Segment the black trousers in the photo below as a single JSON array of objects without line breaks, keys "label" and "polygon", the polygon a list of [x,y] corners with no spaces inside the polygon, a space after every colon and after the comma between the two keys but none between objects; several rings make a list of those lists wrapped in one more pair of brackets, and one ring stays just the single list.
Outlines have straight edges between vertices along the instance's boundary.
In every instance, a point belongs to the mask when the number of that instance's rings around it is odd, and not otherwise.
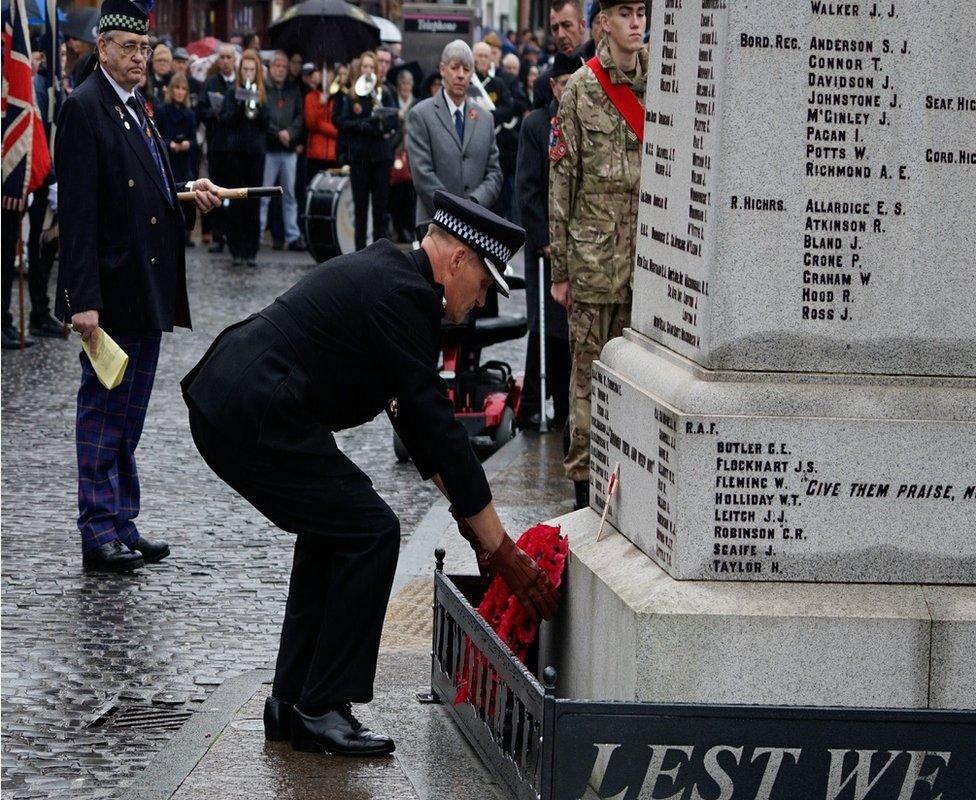
[{"label": "black trousers", "polygon": [[366,703],[372,700],[380,637],[399,552],[400,528],[397,517],[372,487],[369,478],[339,450],[313,455],[233,443],[191,408],[190,422],[193,439],[212,470],[279,528],[297,534],[290,583],[273,684],[275,698],[297,704],[304,713],[317,715],[342,702]]},{"label": "black trousers", "polygon": [[[554,414],[554,425],[561,426],[569,414],[569,383],[571,371],[571,358],[568,340],[556,337],[546,337],[546,356],[547,396],[553,400]],[[528,333],[523,390],[519,414],[524,422],[532,415],[541,411],[539,333],[536,328]]]},{"label": "black trousers", "polygon": [[308,181],[307,173],[308,165],[308,161],[304,151],[297,155],[296,164],[296,170],[294,191],[298,208],[297,220],[300,231],[304,237],[305,223],[306,188]]},{"label": "black trousers", "polygon": [[[230,153],[223,151],[209,152],[207,157],[209,178],[214,184],[224,187],[234,187],[252,185],[259,185],[260,181],[250,184],[242,182],[234,173],[233,157]],[[203,232],[210,232],[215,240],[222,241],[226,239],[228,224],[228,213],[233,204],[226,206],[222,206],[203,216]],[[263,179],[263,166],[261,176]]]},{"label": "black trousers", "polygon": [[0,286],[2,286],[2,300],[3,310],[2,323],[4,327],[13,327],[13,317],[11,313],[11,306],[13,294],[13,285],[17,275],[17,271],[15,266],[17,241],[20,234],[20,229],[23,211],[3,209],[2,215],[2,271],[0,275]]},{"label": "black trousers", "polygon": [[[261,234],[260,227],[260,199],[251,198],[231,201],[227,208],[226,225],[226,240],[232,257],[253,258],[258,252]],[[263,180],[264,170],[264,155],[260,153],[230,153],[227,158],[233,177],[233,186],[259,186]]]},{"label": "black trousers", "polygon": [[373,238],[374,242],[386,235],[385,223],[390,187],[389,179],[392,166],[392,159],[374,162],[351,162],[350,167],[350,180],[353,196],[355,216],[355,246],[357,251],[366,248],[367,230],[367,218],[370,199],[372,200]]},{"label": "black trousers", "polygon": [[35,192],[28,212],[29,218],[29,230],[27,246],[28,264],[28,285],[31,305],[30,324],[41,324],[50,317],[50,301],[48,295],[48,285],[55,258],[58,250],[58,243],[56,237],[45,243],[41,242],[42,229],[48,205],[48,186],[46,184]]},{"label": "black trousers", "polygon": [[395,235],[402,242],[412,243],[414,239],[414,233],[416,209],[416,193],[412,181],[408,180],[392,186],[390,192],[389,206]]}]

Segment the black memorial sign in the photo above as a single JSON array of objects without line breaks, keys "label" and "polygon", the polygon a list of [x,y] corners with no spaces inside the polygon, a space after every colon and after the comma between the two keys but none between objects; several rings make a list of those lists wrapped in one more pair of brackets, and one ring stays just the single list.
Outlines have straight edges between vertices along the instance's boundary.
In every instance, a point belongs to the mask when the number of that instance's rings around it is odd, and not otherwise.
[{"label": "black memorial sign", "polygon": [[668,706],[645,703],[589,703],[556,700],[554,729],[553,797],[569,800],[583,798],[590,783],[600,798],[751,800],[970,800],[976,783],[976,717],[973,713],[771,707],[686,705]]}]

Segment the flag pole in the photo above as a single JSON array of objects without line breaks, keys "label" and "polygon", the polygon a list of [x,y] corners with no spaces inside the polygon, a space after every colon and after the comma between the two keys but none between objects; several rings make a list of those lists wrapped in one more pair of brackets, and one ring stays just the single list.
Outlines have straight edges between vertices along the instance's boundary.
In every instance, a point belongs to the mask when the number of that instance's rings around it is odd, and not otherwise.
[{"label": "flag pole", "polygon": [[22,217],[18,232],[18,236],[16,246],[16,256],[18,267],[19,320],[19,341],[21,350],[25,349],[26,345],[25,326],[25,305],[23,255],[22,222]]}]

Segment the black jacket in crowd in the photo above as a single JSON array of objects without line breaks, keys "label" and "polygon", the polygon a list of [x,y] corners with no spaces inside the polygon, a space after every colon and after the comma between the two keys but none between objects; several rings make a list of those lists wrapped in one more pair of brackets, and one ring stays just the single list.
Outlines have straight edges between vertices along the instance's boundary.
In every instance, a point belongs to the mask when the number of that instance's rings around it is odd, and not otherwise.
[{"label": "black jacket in crowd", "polygon": [[165,102],[165,91],[172,77],[172,73],[157,78],[150,65],[147,69],[148,77],[146,93],[153,102],[156,107],[162,106]]},{"label": "black jacket in crowd", "polygon": [[237,99],[234,86],[226,95],[219,119],[225,128],[225,148],[226,152],[262,154],[266,153],[269,112],[267,103],[258,102],[253,116],[249,117],[247,111],[247,101]]},{"label": "black jacket in crowd", "polygon": [[[178,181],[188,181],[196,178],[197,148],[196,132],[197,126],[196,115],[192,108],[167,103],[156,107],[155,121],[170,160],[171,168]],[[189,141],[191,146],[187,151],[175,152],[170,149],[170,142]]]},{"label": "black jacket in crowd", "polygon": [[508,118],[496,124],[496,140],[499,150],[499,163],[504,175],[509,176],[514,176],[516,169],[516,163],[519,146],[519,139],[523,116],[530,108],[530,104],[524,88],[516,77],[499,70],[494,78],[503,80],[512,99]]},{"label": "black jacket in crowd", "polygon": [[478,77],[495,107],[492,113],[496,127],[509,120],[513,114],[514,100],[507,83],[499,74],[492,76],[486,75],[482,77],[479,73]]},{"label": "black jacket in crowd", "polygon": [[[272,80],[268,80],[265,85],[268,110],[267,152],[294,152],[296,146],[301,143],[301,137],[303,130],[304,110],[303,95],[298,85],[293,80],[286,79],[280,86]],[[289,145],[283,145],[279,137],[280,130],[288,130],[290,135]]]},{"label": "black jacket in crowd", "polygon": [[[333,120],[340,132],[339,144],[345,163],[393,161],[396,133],[400,125],[398,115],[393,113],[380,117],[372,115],[375,102],[373,95],[358,96],[351,90],[341,98],[342,103],[337,103],[334,113]],[[396,110],[398,106],[395,96],[385,85],[382,89],[382,106]]]},{"label": "black jacket in crowd", "polygon": [[201,91],[204,83],[197,79],[187,72],[185,76],[187,80],[189,89],[188,98],[191,107],[196,110],[198,105]]},{"label": "black jacket in crowd", "polygon": [[[530,328],[537,327],[539,295],[538,278],[538,256],[542,248],[550,244],[548,203],[549,187],[549,148],[551,121],[558,111],[558,104],[554,99],[549,108],[532,110],[522,121],[515,184],[515,193],[521,214],[521,224],[526,229],[525,256],[526,302]],[[551,337],[568,338],[567,312],[546,292],[546,334]],[[550,269],[546,268],[547,286]]]},{"label": "black jacket in crowd", "polygon": [[219,72],[205,81],[199,95],[197,107],[197,120],[205,124],[207,148],[208,153],[228,152],[227,139],[227,123],[221,119],[222,106],[211,101],[211,93],[225,96],[229,93],[233,93],[236,82],[236,76],[232,76],[229,81]]},{"label": "black jacket in crowd", "polygon": [[384,239],[359,252],[337,258],[317,267],[266,308],[221,333],[201,361],[182,381],[185,401],[232,442],[324,456],[335,451],[331,432],[362,425],[385,410],[424,479],[439,473],[459,514],[470,517],[483,509],[492,498],[484,472],[447,397],[447,388],[437,371],[444,288],[434,282],[429,260],[422,249],[406,254]]},{"label": "black jacket in crowd", "polygon": [[[550,85],[552,70],[551,65],[547,65],[544,69],[540,69],[534,89],[534,108],[547,108],[554,98]],[[580,66],[594,56],[596,51],[596,44],[592,39],[588,39],[575,50],[572,55],[580,59]]]},{"label": "black jacket in crowd", "polygon": [[[172,191],[168,191],[144,138],[143,133],[99,68],[64,100],[59,116],[55,154],[59,199],[59,271],[55,315],[66,323],[75,312],[99,310],[99,324],[109,332],[171,331],[174,325],[191,326],[186,292],[183,213]],[[161,153],[166,154],[166,147],[151,121],[148,126]],[[163,160],[172,190],[180,189],[164,155]]]}]

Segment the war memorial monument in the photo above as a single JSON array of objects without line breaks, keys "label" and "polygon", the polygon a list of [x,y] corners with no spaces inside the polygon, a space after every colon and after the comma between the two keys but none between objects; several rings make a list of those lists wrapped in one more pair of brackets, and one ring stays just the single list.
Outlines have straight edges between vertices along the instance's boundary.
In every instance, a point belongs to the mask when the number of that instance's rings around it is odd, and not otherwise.
[{"label": "war memorial monument", "polygon": [[[877,2],[658,0],[653,4],[632,328],[606,346],[593,373],[591,508],[560,519],[571,545],[564,605],[551,643],[560,696],[624,701],[891,709],[976,710],[976,5],[945,0]],[[897,771],[903,799],[937,796],[937,781],[950,767],[891,747],[887,779]],[[885,764],[884,750],[865,766],[831,757],[825,796],[856,772],[859,799]],[[607,798],[627,787],[610,779],[616,745],[601,745],[589,786]],[[611,536],[595,538],[610,475],[619,463],[619,487],[610,503]],[[653,755],[647,769],[677,780],[684,754]],[[652,779],[639,796],[656,798]]]}]

